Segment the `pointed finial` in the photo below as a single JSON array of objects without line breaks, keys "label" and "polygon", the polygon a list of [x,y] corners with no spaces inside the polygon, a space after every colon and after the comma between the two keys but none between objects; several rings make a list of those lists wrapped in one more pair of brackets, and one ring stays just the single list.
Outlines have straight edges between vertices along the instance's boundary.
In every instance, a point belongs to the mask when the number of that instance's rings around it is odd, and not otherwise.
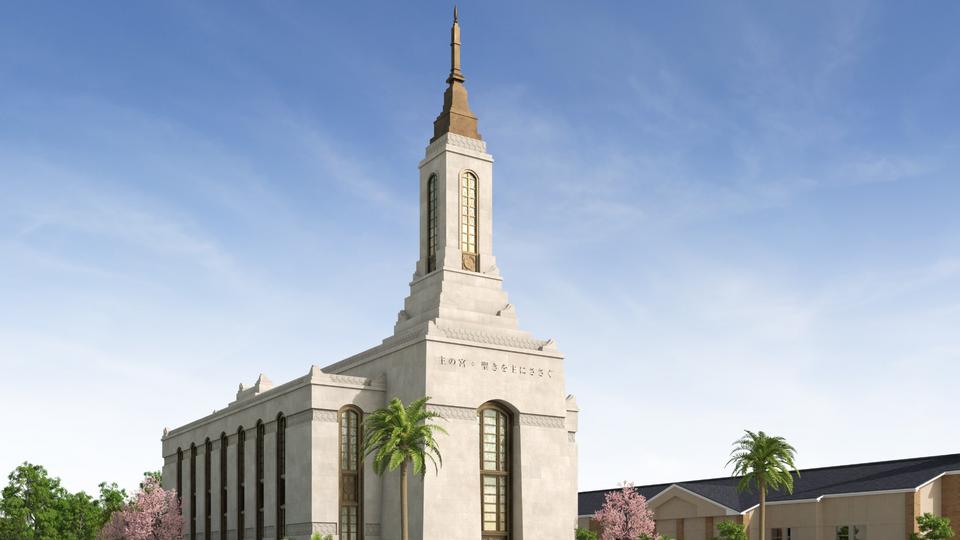
[{"label": "pointed finial", "polygon": [[451,52],[450,73],[446,81],[449,86],[444,94],[444,106],[441,113],[434,122],[434,135],[431,142],[446,133],[453,133],[475,139],[482,140],[477,130],[477,120],[470,110],[467,100],[467,93],[463,84],[465,80],[461,67],[461,41],[458,8],[455,4],[450,44]]}]

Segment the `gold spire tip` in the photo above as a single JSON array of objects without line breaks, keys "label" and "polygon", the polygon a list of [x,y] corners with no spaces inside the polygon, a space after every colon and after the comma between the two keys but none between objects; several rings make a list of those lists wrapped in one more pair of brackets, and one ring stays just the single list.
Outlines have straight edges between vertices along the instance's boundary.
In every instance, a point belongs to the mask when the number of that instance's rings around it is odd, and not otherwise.
[{"label": "gold spire tip", "polygon": [[453,22],[456,24],[458,21],[458,9],[456,5],[454,7],[454,15]]}]

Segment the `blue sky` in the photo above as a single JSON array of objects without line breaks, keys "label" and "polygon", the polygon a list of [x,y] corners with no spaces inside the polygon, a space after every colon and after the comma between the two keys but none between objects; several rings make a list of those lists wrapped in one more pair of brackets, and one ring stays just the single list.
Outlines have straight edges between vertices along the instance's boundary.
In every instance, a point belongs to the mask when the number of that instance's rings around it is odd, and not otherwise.
[{"label": "blue sky", "polygon": [[[960,4],[953,2],[656,3],[492,1],[462,4],[463,60],[471,102],[496,163],[495,250],[522,325],[540,337],[554,337],[567,357],[568,386],[581,403],[580,489],[721,476],[730,444],[745,427],[781,434],[796,444],[803,467],[960,452],[956,390],[960,374],[960,51]],[[160,432],[223,406],[261,371],[279,383],[372,346],[388,334],[405,295],[417,252],[416,168],[440,108],[447,68],[451,4],[444,2],[74,4],[30,2],[0,7],[0,361],[5,383],[0,398],[8,444],[0,445],[0,469],[4,474],[24,459],[43,464],[73,489],[93,490],[102,479],[134,487],[142,470],[160,468]]]}]

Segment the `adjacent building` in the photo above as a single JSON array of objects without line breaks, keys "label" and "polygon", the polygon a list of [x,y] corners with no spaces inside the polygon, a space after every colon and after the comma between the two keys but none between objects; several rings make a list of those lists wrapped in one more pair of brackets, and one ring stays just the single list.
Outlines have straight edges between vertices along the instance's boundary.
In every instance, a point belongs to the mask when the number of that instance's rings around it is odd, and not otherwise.
[{"label": "adjacent building", "polygon": [[[960,525],[960,454],[801,470],[795,478],[794,493],[773,492],[768,495],[766,539],[774,540],[903,540],[916,530],[916,517],[928,512],[950,518],[956,526]],[[712,479],[635,487],[648,501],[648,505],[654,512],[658,533],[680,540],[710,540],[718,536],[717,524],[725,519],[745,524],[750,538],[759,538],[758,497],[756,492],[738,492],[738,477]],[[602,506],[607,490],[579,493],[579,521],[581,527],[597,529],[590,517]]]},{"label": "adjacent building", "polygon": [[322,368],[315,365],[301,378],[274,386],[263,374],[251,387],[241,385],[235,400],[223,409],[163,433],[163,485],[180,492],[187,539],[307,539],[314,531],[341,540],[394,540],[400,537],[399,478],[395,472],[380,479],[360,451],[364,417],[396,396],[406,402],[432,395],[431,408],[443,415],[449,435],[440,437],[444,465],[438,474],[410,478],[410,538],[436,540],[553,540],[569,538],[576,524],[577,404],[565,392],[564,359],[552,340],[537,338],[519,328],[516,308],[508,299],[493,249],[493,163],[468,102],[460,60],[460,28],[455,14],[451,37],[451,67],[441,113],[434,122],[434,133],[419,164],[419,203],[419,252],[409,290],[391,335],[377,346]]}]

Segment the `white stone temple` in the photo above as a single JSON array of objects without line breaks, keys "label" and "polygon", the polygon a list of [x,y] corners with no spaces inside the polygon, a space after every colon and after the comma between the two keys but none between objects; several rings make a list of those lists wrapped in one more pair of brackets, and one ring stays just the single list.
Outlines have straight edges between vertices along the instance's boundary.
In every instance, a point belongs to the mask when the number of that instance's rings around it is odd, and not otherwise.
[{"label": "white stone temple", "polygon": [[326,367],[312,366],[304,376],[277,386],[261,375],[253,386],[241,386],[234,400],[223,409],[163,433],[163,484],[180,492],[187,539],[308,539],[314,531],[341,540],[398,540],[400,536],[399,472],[377,476],[359,450],[364,417],[397,396],[405,403],[431,395],[430,408],[443,415],[447,435],[438,436],[444,464],[438,473],[410,477],[410,536],[416,540],[566,540],[572,538],[577,518],[577,404],[565,391],[564,359],[552,340],[537,338],[520,329],[515,308],[508,299],[493,251],[493,159],[477,130],[477,118],[471,113],[460,67],[460,29],[455,15],[452,31],[452,64],[442,112],[434,123],[434,134],[419,165],[420,249],[410,288],[391,335],[374,347]]}]

